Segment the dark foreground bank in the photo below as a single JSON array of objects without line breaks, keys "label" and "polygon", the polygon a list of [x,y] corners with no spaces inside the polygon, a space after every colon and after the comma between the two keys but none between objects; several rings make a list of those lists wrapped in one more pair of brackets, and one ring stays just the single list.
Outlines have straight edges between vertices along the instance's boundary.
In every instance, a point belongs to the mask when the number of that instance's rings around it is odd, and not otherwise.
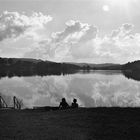
[{"label": "dark foreground bank", "polygon": [[37,110],[0,110],[0,140],[129,140],[140,139],[140,108],[88,108],[90,109],[83,108],[78,109],[60,110],[53,111]]}]

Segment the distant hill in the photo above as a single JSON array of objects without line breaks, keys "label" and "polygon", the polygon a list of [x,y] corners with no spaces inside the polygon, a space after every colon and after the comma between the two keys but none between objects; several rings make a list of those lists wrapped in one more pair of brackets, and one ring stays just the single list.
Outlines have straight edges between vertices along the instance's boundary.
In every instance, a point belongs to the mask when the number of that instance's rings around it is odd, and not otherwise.
[{"label": "distant hill", "polygon": [[80,70],[78,69],[85,70],[91,70],[89,69],[96,70],[121,70],[122,66],[123,65],[117,64],[108,63],[100,64],[84,63],[70,63],[68,62],[58,63],[50,61],[44,61],[39,59],[23,58],[0,58],[0,64],[1,68],[7,68],[11,69],[12,68],[16,68],[16,67],[24,69],[28,67],[29,68],[35,68],[39,69],[39,67],[43,69],[44,67],[44,71],[46,69],[52,69],[50,70],[54,69],[57,70],[55,69],[59,69],[63,70],[61,69],[69,70],[73,69],[74,70]]},{"label": "distant hill", "polygon": [[130,62],[129,62],[123,66],[123,70],[131,71],[132,73],[132,71],[135,72],[140,72],[140,60],[136,60],[138,61]]},{"label": "distant hill", "polygon": [[[42,62],[42,60],[41,59],[37,59],[25,58],[15,58],[15,59],[28,62],[34,62],[35,63]],[[49,62],[49,61],[48,60],[48,62]]]},{"label": "distant hill", "polygon": [[72,64],[59,63],[48,61],[46,59],[46,61],[34,59],[22,58],[0,58],[0,77],[2,77],[6,76],[11,77],[15,75],[18,76],[25,76],[44,75],[58,75],[70,73],[74,73],[75,71],[80,69],[80,67],[76,65]]},{"label": "distant hill", "polygon": [[83,69],[87,69],[100,70],[121,70],[122,69],[122,65],[120,64],[107,63],[99,64],[85,63],[69,63],[72,64],[79,66]]},{"label": "distant hill", "polygon": [[100,64],[84,63],[79,63],[67,62],[59,63],[46,60],[44,61],[40,59],[22,58],[1,58],[0,56],[0,77],[4,77],[6,76],[10,77],[17,76],[33,76],[38,75],[42,76],[49,75],[62,75],[75,73],[80,70],[83,70],[83,72],[88,72],[91,70],[120,70],[127,78],[131,78],[140,81],[140,60],[135,61],[133,62],[129,62],[123,65],[119,64],[107,63]]}]

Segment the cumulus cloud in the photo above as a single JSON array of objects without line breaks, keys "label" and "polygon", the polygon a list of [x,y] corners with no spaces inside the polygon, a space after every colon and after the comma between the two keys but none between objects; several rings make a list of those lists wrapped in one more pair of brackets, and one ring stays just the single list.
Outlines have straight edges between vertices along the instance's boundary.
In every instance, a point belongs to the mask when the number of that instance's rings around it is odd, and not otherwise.
[{"label": "cumulus cloud", "polygon": [[76,33],[78,33],[84,28],[84,24],[82,24],[78,21],[70,21],[66,23],[66,27],[64,31],[58,32],[53,34],[53,39],[55,42],[59,42],[62,41],[67,38],[68,40],[68,37],[72,37],[70,38],[74,37],[72,35]]},{"label": "cumulus cloud", "polygon": [[[137,60],[135,59],[140,59],[140,33],[133,33],[134,25],[128,23],[122,24],[119,28],[114,30],[108,35],[106,34],[103,38],[99,37],[98,33],[98,29],[96,26],[85,23],[78,21],[71,20],[66,23],[64,30],[53,33],[49,38],[47,34],[45,39],[41,37],[41,34],[36,30],[41,29],[46,30],[46,26],[45,26],[48,22],[52,20],[52,16],[44,15],[41,13],[34,13],[30,16],[24,13],[12,12],[3,12],[0,16],[0,41],[10,38],[16,38],[22,35],[27,36],[35,37],[36,38],[40,35],[40,39],[36,41],[29,45],[29,49],[25,48],[26,51],[23,51],[25,57],[35,58],[40,59],[56,61],[60,62],[63,61],[86,62],[97,63],[113,62],[114,63],[124,63],[130,61]],[[20,51],[20,46],[18,50]],[[1,54],[3,51],[1,49]]]},{"label": "cumulus cloud", "polygon": [[105,62],[120,63],[124,63],[138,59],[140,59],[140,35],[139,33],[135,34],[132,33],[134,25],[126,23],[121,26],[117,29],[113,31],[110,35],[106,35],[106,36],[102,38],[98,36],[98,31],[97,27],[91,25],[85,24],[78,22],[79,27],[77,26],[77,22],[72,22],[72,27],[76,24],[75,33],[72,29],[63,39],[59,39],[62,40],[56,43],[60,45],[55,44],[54,53],[54,57],[57,56],[62,56],[56,59],[61,58],[60,62],[61,61],[69,61],[88,62],[101,63]]},{"label": "cumulus cloud", "polygon": [[81,23],[80,21],[74,21],[72,20],[66,23],[66,27],[64,31],[55,33],[53,34],[53,38],[55,42],[66,41],[64,42],[73,41],[84,41],[95,38],[97,34],[97,29],[98,31],[97,27],[92,26],[85,23]]},{"label": "cumulus cloud", "polygon": [[114,30],[110,36],[107,36],[102,39],[100,39],[99,48],[98,46],[98,51],[100,55],[98,56],[104,56],[101,58],[105,58],[106,62],[110,62],[108,61],[120,63],[125,63],[129,61],[133,61],[137,59],[140,59],[140,35],[139,33],[133,34],[132,33],[134,25],[130,24],[123,24],[119,29],[115,30]]},{"label": "cumulus cloud", "polygon": [[[43,14],[39,12],[40,13],[31,13],[33,14],[29,16],[24,13],[21,14],[17,12],[8,12],[7,11],[3,12],[0,16],[0,41],[3,41],[4,39],[11,38],[15,38],[23,34],[27,31],[35,29],[43,28],[44,25],[48,23],[48,22],[52,20],[52,17],[51,17],[47,15],[43,15]],[[34,35],[31,33],[30,31],[30,35]]]},{"label": "cumulus cloud", "polygon": [[[56,61],[75,61],[75,59],[79,60],[88,58],[91,58],[92,54],[94,51],[94,46],[93,48],[94,40],[96,39],[98,31],[98,28],[92,25],[90,25],[86,23],[82,23],[79,21],[75,21],[71,20],[71,21],[66,22],[66,27],[63,31],[54,33],[53,32],[52,36],[48,42],[48,40],[42,41],[41,42],[39,46],[39,47],[43,49],[39,49],[38,54],[40,53],[44,54],[43,56],[45,57],[45,52],[46,54],[46,58]],[[31,53],[33,52],[26,54],[26,56],[30,56],[30,54],[35,55],[35,53]],[[34,49],[33,51],[35,51]],[[32,57],[34,57],[33,55]],[[37,54],[36,55],[37,57]]]},{"label": "cumulus cloud", "polygon": [[112,38],[117,37],[124,37],[130,33],[133,29],[134,25],[126,23],[127,24],[123,24],[119,29],[115,30],[113,30],[111,36]]},{"label": "cumulus cloud", "polygon": [[86,23],[82,23],[79,21],[70,21],[66,23],[66,27],[63,31],[59,32],[53,33],[51,38],[40,42],[37,48],[25,55],[29,57],[29,56],[38,58],[40,57],[43,59],[47,59],[55,61],[64,61],[85,62],[101,63],[105,62],[122,63],[123,63],[137,59],[139,59],[140,53],[140,34],[132,34],[133,29],[134,25],[126,23],[121,26],[117,29],[112,31],[112,33],[102,38],[98,36],[98,28],[92,25],[90,25]]},{"label": "cumulus cloud", "polygon": [[[66,58],[62,58],[64,62],[65,60],[66,59],[83,59],[81,58],[87,59],[85,58],[90,57],[90,52],[94,52],[93,51],[94,48],[89,44],[96,38],[98,29],[97,28],[97,27],[84,23],[82,23],[79,21],[71,21],[67,23],[66,22],[66,27],[64,31],[62,32],[56,33],[55,40],[57,40],[57,47],[55,52],[58,57],[59,55],[59,59],[62,55]],[[63,53],[60,52],[63,51]],[[59,43],[58,41],[59,39]],[[61,54],[58,54],[59,53]]]}]

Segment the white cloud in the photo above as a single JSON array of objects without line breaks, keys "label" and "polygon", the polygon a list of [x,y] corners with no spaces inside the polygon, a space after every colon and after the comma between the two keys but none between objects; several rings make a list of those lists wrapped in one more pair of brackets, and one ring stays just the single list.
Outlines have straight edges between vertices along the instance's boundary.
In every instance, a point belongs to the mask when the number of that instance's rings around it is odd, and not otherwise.
[{"label": "white cloud", "polygon": [[140,59],[140,34],[138,33],[133,35],[132,33],[133,25],[129,24],[124,24],[118,29],[113,31],[111,35],[104,38],[100,40],[99,49],[98,47],[99,56],[108,62],[125,63],[129,61],[133,61],[139,59]]},{"label": "white cloud", "polygon": [[[73,21],[71,25],[72,25],[72,30],[70,25],[62,32],[58,34],[57,35],[57,40],[59,37],[59,41],[55,42],[56,43],[52,45],[55,46],[52,50],[54,51],[52,59],[57,60],[59,61],[59,58],[61,58],[60,61],[67,61],[86,62],[102,63],[105,62],[124,63],[138,59],[140,59],[140,34],[137,34],[139,33],[133,35],[132,33],[134,25],[128,23],[124,24],[116,30],[112,31],[112,34],[108,36],[106,34],[106,36],[102,38],[98,37],[98,30],[96,27],[86,24],[84,24],[80,22],[75,22]],[[63,39],[60,37],[63,33]],[[67,29],[67,28],[69,28],[69,33]]]},{"label": "white cloud", "polygon": [[[22,56],[22,51],[25,58],[26,57],[42,59],[46,59],[54,61],[65,61],[84,62],[103,63],[107,62],[122,63],[135,60],[140,58],[140,33],[133,34],[133,29],[134,25],[126,23],[117,29],[112,31],[111,35],[106,35],[102,38],[98,36],[98,28],[92,25],[78,21],[71,20],[66,22],[66,26],[64,30],[59,32],[53,33],[51,37],[47,37],[46,34],[46,39],[42,38],[41,34],[37,30],[41,29],[46,31],[46,26],[45,26],[48,22],[52,20],[52,17],[44,15],[41,13],[34,13],[29,16],[24,13],[21,14],[17,12],[4,12],[0,17],[0,41],[7,42],[3,40],[10,38],[14,39],[20,37],[21,39],[21,35],[28,37],[32,37],[36,39],[36,42],[32,41],[32,44],[28,45],[23,45],[27,47],[21,47],[23,43],[22,44],[18,42],[20,44],[19,47],[15,45],[20,55],[17,54],[17,56]],[[7,50],[7,54],[10,56],[9,52],[8,52],[7,48],[3,46],[0,51],[5,55]],[[10,51],[14,50],[14,46]],[[20,48],[22,49],[20,53]],[[12,54],[15,55],[15,53]]]},{"label": "white cloud", "polygon": [[34,30],[38,29],[43,28],[45,24],[52,20],[52,17],[44,15],[40,12],[38,13],[33,12],[31,16],[29,16],[24,13],[21,14],[17,12],[10,12],[4,11],[0,16],[0,41],[3,41],[4,39],[11,38],[16,38],[25,33],[29,36],[35,36]]},{"label": "white cloud", "polygon": [[65,27],[64,31],[58,32],[52,34],[52,41],[56,43],[61,42],[62,42],[62,41],[66,43],[69,42],[85,41],[91,39],[95,38],[97,34],[97,27],[92,26],[85,23],[81,23],[80,21],[75,21],[71,20],[71,21],[66,22],[66,29]]},{"label": "white cloud", "polygon": [[112,38],[117,37],[121,37],[119,38],[127,36],[129,34],[130,34],[133,29],[134,25],[126,23],[127,24],[123,24],[119,29],[115,30],[113,30],[111,36]]},{"label": "white cloud", "polygon": [[[48,59],[56,61],[75,61],[76,58],[77,60],[77,61],[81,59],[91,58],[94,51],[94,46],[93,48],[94,41],[96,38],[98,31],[97,27],[90,25],[86,23],[82,23],[79,21],[74,21],[72,20],[66,23],[66,28],[61,32],[57,32],[52,34],[52,38],[49,40],[41,42],[41,45],[39,45],[39,48],[42,48],[42,50],[36,52],[44,54],[43,57],[43,59]],[[34,57],[35,53],[34,53],[30,52],[32,53],[28,53],[28,57],[32,54],[32,57]],[[45,58],[45,54],[46,52],[46,57]],[[36,53],[36,55],[35,58],[37,55]],[[46,51],[45,50],[46,47]],[[34,49],[33,51],[35,51]],[[27,57],[27,54],[26,55]]]}]

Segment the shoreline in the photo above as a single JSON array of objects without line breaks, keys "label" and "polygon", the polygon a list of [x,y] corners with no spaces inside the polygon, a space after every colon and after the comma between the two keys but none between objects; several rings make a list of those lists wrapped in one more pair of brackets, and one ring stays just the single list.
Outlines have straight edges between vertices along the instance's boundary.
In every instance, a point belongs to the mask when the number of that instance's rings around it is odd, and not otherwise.
[{"label": "shoreline", "polygon": [[110,108],[102,107],[96,108],[83,108],[73,109],[49,111],[43,110],[32,109],[18,110],[0,110],[0,140],[11,140],[15,138],[17,140],[55,140],[60,139],[65,140],[89,140],[87,139],[96,140],[111,140],[138,139],[140,136],[140,108],[124,108],[114,107]]}]

